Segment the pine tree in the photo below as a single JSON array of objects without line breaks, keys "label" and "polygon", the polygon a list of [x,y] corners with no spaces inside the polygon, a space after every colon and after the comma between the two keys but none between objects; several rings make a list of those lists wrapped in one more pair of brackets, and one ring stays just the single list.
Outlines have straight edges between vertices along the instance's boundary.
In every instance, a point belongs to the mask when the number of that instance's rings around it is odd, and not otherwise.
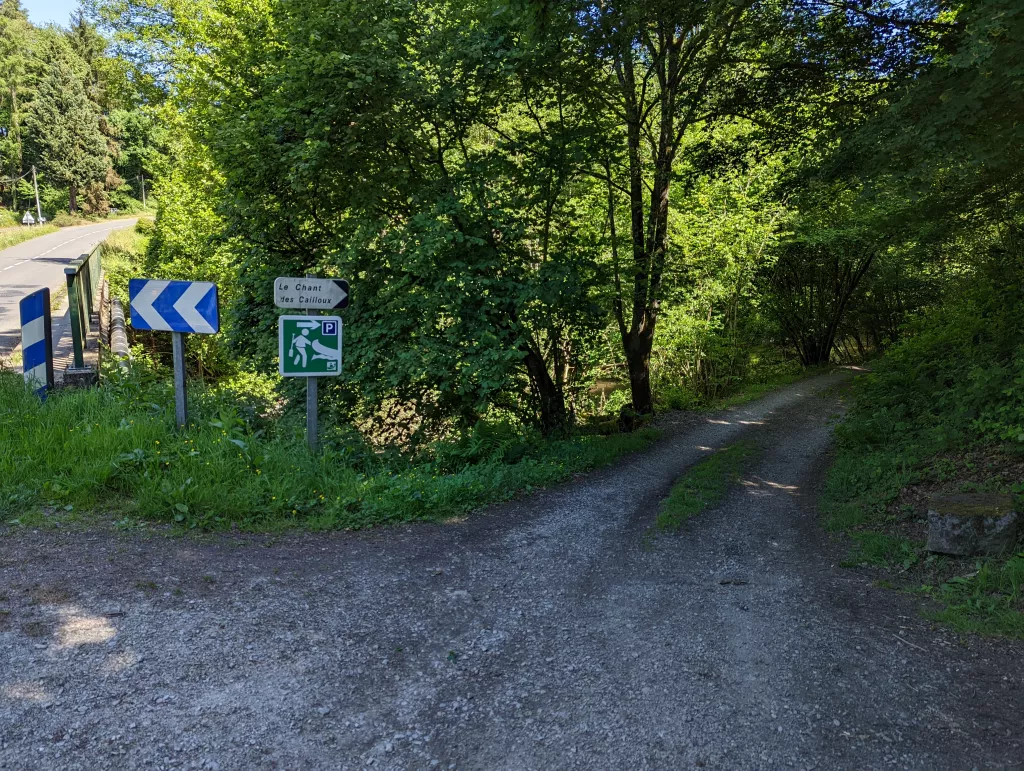
[{"label": "pine tree", "polygon": [[36,92],[26,120],[33,152],[40,168],[52,181],[69,187],[69,212],[76,213],[78,191],[93,182],[103,180],[109,165],[107,140],[100,128],[100,114],[96,105],[89,97],[80,70],[83,64],[62,40],[53,40],[43,47],[43,66],[40,72]]},{"label": "pine tree", "polygon": [[[22,169],[22,132],[24,117],[24,105],[30,92],[29,57],[34,29],[29,22],[18,0],[0,0],[0,128],[0,157],[5,175],[12,177],[20,176]],[[17,209],[17,185],[11,185],[11,207]]]}]

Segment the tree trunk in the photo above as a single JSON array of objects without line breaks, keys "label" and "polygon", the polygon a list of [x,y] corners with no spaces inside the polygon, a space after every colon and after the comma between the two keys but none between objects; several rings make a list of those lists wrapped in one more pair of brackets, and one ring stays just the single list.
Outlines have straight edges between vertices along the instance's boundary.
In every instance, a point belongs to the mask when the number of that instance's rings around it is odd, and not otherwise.
[{"label": "tree trunk", "polygon": [[534,391],[538,398],[541,428],[542,433],[547,436],[564,434],[568,429],[568,416],[562,391],[556,386],[549,373],[543,358],[537,353],[531,349],[526,351],[524,362]]},{"label": "tree trunk", "polygon": [[69,187],[69,211],[73,216],[77,211],[77,187],[75,183],[71,183]]},{"label": "tree trunk", "polygon": [[632,407],[635,412],[642,415],[650,414],[654,412],[653,397],[650,378],[650,360],[653,344],[653,334],[642,333],[638,335],[630,334],[624,342],[625,352],[630,379],[632,402]]}]

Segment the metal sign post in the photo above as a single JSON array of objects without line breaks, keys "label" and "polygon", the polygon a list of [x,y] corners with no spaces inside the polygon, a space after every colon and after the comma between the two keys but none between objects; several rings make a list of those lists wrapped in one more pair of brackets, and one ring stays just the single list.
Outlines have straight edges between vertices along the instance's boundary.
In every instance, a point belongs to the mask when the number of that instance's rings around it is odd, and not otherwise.
[{"label": "metal sign post", "polygon": [[[307,393],[306,404],[307,414],[306,425],[307,444],[311,453],[316,453],[318,449],[318,380],[316,376],[306,377],[306,387]],[[316,315],[317,311],[307,309],[306,316]],[[340,354],[340,341],[339,343],[339,356]]]},{"label": "metal sign post", "polygon": [[136,329],[172,332],[172,348],[174,368],[175,398],[175,417],[178,428],[183,428],[187,422],[187,404],[184,333],[214,334],[219,331],[218,291],[215,284],[208,282],[174,281],[141,279],[130,279],[129,288],[131,324]]}]

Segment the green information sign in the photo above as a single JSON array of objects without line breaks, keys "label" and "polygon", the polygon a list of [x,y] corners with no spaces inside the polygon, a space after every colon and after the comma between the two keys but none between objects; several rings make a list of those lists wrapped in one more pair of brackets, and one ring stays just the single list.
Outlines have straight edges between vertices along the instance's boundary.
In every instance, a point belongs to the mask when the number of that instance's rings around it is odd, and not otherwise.
[{"label": "green information sign", "polygon": [[283,377],[305,377],[336,376],[341,373],[342,355],[342,321],[340,317],[330,316],[285,315],[279,317],[279,371]]}]

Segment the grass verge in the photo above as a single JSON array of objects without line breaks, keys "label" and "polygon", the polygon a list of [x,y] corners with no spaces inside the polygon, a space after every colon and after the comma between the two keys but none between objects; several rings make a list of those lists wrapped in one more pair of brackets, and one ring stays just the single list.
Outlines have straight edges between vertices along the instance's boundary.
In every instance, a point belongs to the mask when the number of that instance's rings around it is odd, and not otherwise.
[{"label": "grass verge", "polygon": [[41,226],[10,228],[0,229],[0,249],[5,249],[35,238],[47,235],[58,231],[60,227],[50,224],[46,224]]},{"label": "grass verge", "polygon": [[820,505],[826,530],[849,537],[851,548],[844,565],[871,568],[885,585],[931,599],[922,613],[960,632],[1024,638],[1024,553],[1020,544],[1006,555],[979,559],[932,554],[926,550],[929,501],[934,494],[989,492],[1016,495],[1020,512],[1024,482],[1024,349],[1019,346],[1019,298],[1000,298],[1001,289],[980,282],[976,288],[966,288],[956,303],[921,318],[907,337],[873,365],[873,372],[853,380],[850,408],[836,430],[836,452]]},{"label": "grass verge", "polygon": [[754,442],[739,442],[715,453],[689,470],[680,481],[676,483],[670,494],[663,502],[656,520],[656,527],[661,531],[678,532],[687,521],[723,499],[730,486],[736,482],[749,460],[758,451]]},{"label": "grass verge", "polygon": [[180,433],[173,428],[171,388],[166,372],[143,372],[119,379],[115,374],[98,390],[56,392],[44,404],[27,391],[19,377],[0,372],[0,519],[17,525],[36,525],[99,513],[125,518],[126,525],[140,518],[211,530],[234,528],[261,532],[299,526],[312,529],[362,528],[389,522],[444,519],[554,483],[649,445],[658,435],[653,431],[548,441],[521,429],[504,429],[480,451],[481,443],[440,443],[414,458],[373,451],[355,432],[336,427],[325,431],[322,453],[313,456],[305,449],[301,420],[287,417],[263,422],[253,419],[233,392],[196,389],[191,398],[192,427]]}]

